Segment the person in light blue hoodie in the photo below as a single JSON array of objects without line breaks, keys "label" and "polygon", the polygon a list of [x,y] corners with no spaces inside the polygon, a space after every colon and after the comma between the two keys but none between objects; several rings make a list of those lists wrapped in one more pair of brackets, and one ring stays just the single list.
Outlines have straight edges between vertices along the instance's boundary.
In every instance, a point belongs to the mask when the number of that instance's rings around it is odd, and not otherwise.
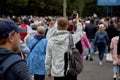
[{"label": "person in light blue hoodie", "polygon": [[[27,64],[32,74],[34,74],[34,80],[44,80],[45,78],[46,71],[45,68],[45,59],[46,53],[47,39],[45,37],[45,31],[46,31],[44,27],[43,26],[39,26],[37,29],[37,34],[29,40],[28,45],[28,46],[30,50],[30,52],[27,56]],[[37,41],[37,45],[36,43]],[[34,45],[34,49],[33,47]]]}]

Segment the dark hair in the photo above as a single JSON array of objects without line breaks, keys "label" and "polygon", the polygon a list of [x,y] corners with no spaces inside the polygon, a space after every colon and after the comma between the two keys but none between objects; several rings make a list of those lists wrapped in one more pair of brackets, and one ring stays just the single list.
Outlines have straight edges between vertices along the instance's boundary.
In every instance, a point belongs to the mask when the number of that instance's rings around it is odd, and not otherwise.
[{"label": "dark hair", "polygon": [[23,21],[25,24],[29,24],[29,19],[25,18],[24,17]]},{"label": "dark hair", "polygon": [[105,20],[108,21],[111,19],[108,17],[106,17]]},{"label": "dark hair", "polygon": [[117,37],[120,33],[120,22],[117,23],[117,28],[116,35]]},{"label": "dark hair", "polygon": [[73,23],[69,23],[68,26],[67,30],[70,31],[72,31],[74,27]]},{"label": "dark hair", "polygon": [[31,28],[32,26],[32,30],[37,30],[37,25],[32,25]]},{"label": "dark hair", "polygon": [[90,21],[90,23],[94,23],[94,20],[93,17]]},{"label": "dark hair", "polygon": [[113,20],[110,20],[110,24],[114,24]]}]

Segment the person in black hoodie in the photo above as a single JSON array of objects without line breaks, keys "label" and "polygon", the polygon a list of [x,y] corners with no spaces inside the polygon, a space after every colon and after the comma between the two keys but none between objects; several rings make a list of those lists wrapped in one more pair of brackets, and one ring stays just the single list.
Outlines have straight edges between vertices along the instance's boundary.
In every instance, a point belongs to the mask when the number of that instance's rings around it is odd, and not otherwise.
[{"label": "person in black hoodie", "polygon": [[117,32],[117,29],[114,25],[114,24],[113,20],[110,20],[110,25],[108,25],[107,29],[106,27],[106,31],[107,33],[109,38],[108,49],[108,54],[110,51],[110,43],[112,38],[116,36]]},{"label": "person in black hoodie", "polygon": [[[22,60],[20,56],[16,53],[20,51],[19,44],[19,32],[25,32],[25,30],[17,27],[17,25],[15,25],[15,24],[12,20],[4,19],[5,20],[0,20],[0,80],[32,80],[32,77],[26,64],[24,60]],[[13,65],[11,65],[5,70],[3,75],[1,74],[2,72],[5,68],[5,67],[9,65],[10,64],[11,64]],[[13,61],[16,63],[13,64],[12,63]],[[8,63],[9,64],[6,64],[4,63]],[[18,58],[18,62],[17,60]],[[10,58],[11,57],[13,58]],[[10,60],[7,60],[8,59]],[[4,64],[4,67],[3,65]]]}]

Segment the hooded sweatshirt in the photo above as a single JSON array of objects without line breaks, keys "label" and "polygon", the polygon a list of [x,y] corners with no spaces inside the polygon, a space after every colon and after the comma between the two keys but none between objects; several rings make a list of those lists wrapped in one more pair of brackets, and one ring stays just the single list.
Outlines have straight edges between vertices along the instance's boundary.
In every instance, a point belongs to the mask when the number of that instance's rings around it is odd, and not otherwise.
[{"label": "hooded sweatshirt", "polygon": [[113,37],[110,44],[110,48],[112,49],[113,63],[113,64],[117,65],[119,62],[119,60],[117,56],[117,46],[119,38],[120,37],[117,36]]},{"label": "hooded sweatshirt", "polygon": [[[47,74],[51,74],[52,76],[59,77],[64,76],[64,63],[65,65],[64,60],[64,53],[67,51],[69,43],[69,35],[70,33],[68,31],[64,30],[56,30],[55,34],[48,40],[48,43],[46,53],[45,67],[46,67]],[[81,39],[82,35],[82,27],[81,23],[78,23],[77,25],[77,29],[75,33],[73,35],[72,33],[74,44],[75,44]]]}]

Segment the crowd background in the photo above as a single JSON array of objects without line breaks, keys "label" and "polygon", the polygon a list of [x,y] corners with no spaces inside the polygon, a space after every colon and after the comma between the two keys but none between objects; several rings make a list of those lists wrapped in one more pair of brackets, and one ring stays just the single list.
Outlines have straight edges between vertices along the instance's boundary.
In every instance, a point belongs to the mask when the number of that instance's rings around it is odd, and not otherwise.
[{"label": "crowd background", "polygon": [[[117,32],[119,28],[120,20],[120,18],[118,17],[107,17],[99,18],[97,14],[94,13],[92,16],[83,18],[79,17],[79,20],[81,23],[86,36],[87,36],[87,41],[88,45],[91,45],[88,47],[84,45],[84,47],[82,44],[82,48],[86,47],[84,48],[86,49],[82,51],[84,51],[81,55],[82,59],[84,59],[84,56],[86,60],[89,60],[88,56],[90,56],[90,61],[93,61],[94,60],[94,56],[93,56],[98,50],[99,52],[99,60],[100,60],[99,64],[102,65],[103,65],[103,61],[102,61],[104,57],[105,52],[106,53],[110,53],[112,49],[110,49],[110,45],[112,38],[116,36],[118,37],[118,33]],[[37,29],[38,29],[37,27],[43,26],[46,30],[46,31],[50,32],[48,31],[53,27],[57,27],[57,25],[55,25],[56,22],[59,17],[61,17],[62,16],[57,16],[53,17],[49,16],[45,17],[35,16],[13,16],[11,17],[7,16],[3,16],[0,18],[9,19],[10,19],[14,21],[18,26],[18,27],[22,27],[20,26],[25,25],[24,27],[26,27],[27,31],[26,33],[21,35],[20,33],[21,38],[22,42],[24,42],[27,46],[25,47],[27,47],[29,42],[30,44],[32,43],[28,41],[34,36],[35,38],[35,35],[37,36],[39,35],[37,35],[36,34],[37,34]],[[106,41],[108,42],[105,42],[106,45],[102,47],[101,46],[100,44],[100,49],[97,43],[95,43],[95,37],[96,37],[99,35],[95,33],[100,31],[101,32],[102,30],[103,34],[102,35],[106,34],[106,36],[107,36],[109,40]],[[69,24],[72,23],[72,27],[71,25],[68,25],[68,29],[72,29],[71,30],[74,34],[75,28],[75,26],[74,19],[70,17],[67,17],[69,21]],[[113,67],[114,77],[116,77],[116,73],[118,73],[118,70],[119,66],[116,67],[117,64],[118,66],[119,61],[118,59],[118,61],[115,65],[115,63],[113,63],[114,66]],[[23,55],[21,56],[25,59],[26,58],[25,55]],[[25,53],[29,53],[29,51],[27,52],[22,52]],[[48,39],[50,38],[45,37]],[[46,35],[46,33],[43,34]],[[104,50],[104,51],[102,50],[103,48]],[[41,31],[43,30],[38,30]],[[47,33],[50,34],[52,33]],[[21,50],[23,50],[22,48]],[[93,29],[94,28],[96,29]],[[114,58],[114,55],[113,56]]]},{"label": "crowd background", "polygon": [[[32,46],[33,46],[32,42],[35,43],[36,39],[40,40],[37,38],[43,39],[43,42],[39,43],[42,44],[37,47],[40,48],[42,47],[41,51],[40,51],[36,48],[38,51],[37,53],[34,51],[32,53],[36,54],[36,55],[30,57],[31,59],[37,57],[36,60],[41,58],[37,58],[40,57],[41,57],[41,56],[37,56],[39,52],[44,53],[40,55],[42,55],[42,59],[43,60],[45,60],[46,50],[47,40],[49,40],[50,36],[45,34],[48,32],[48,34],[52,34],[53,33],[54,35],[54,28],[55,30],[57,26],[56,23],[57,19],[62,16],[63,13],[62,2],[63,4],[62,0],[43,0],[39,1],[35,0],[19,0],[17,3],[16,0],[3,0],[5,1],[0,1],[0,19],[10,19],[14,21],[18,26],[19,27],[25,28],[27,30],[26,33],[20,33],[21,43],[20,42],[22,58],[26,60],[26,55],[30,53],[31,53],[31,45]],[[70,0],[66,3],[68,3],[67,8],[67,14],[66,18],[68,19],[69,23],[68,27],[68,31],[71,31],[73,34],[75,31],[75,24],[76,26],[75,20],[72,15],[74,9],[76,9],[80,16],[79,18],[79,22],[82,24],[83,32],[84,35],[81,40],[82,44],[82,49],[81,56],[83,60],[84,58],[89,61],[93,61],[94,59],[94,55],[98,50],[99,52],[99,60],[100,60],[99,64],[102,65],[103,65],[103,60],[105,52],[106,53],[110,53],[114,46],[112,45],[115,42],[111,39],[113,38],[117,37],[117,39],[116,43],[117,45],[118,37],[118,33],[116,33],[120,27],[120,17],[119,12],[120,8],[117,6],[113,7],[114,13],[113,11],[113,16],[116,16],[114,17],[103,17],[106,16],[106,7],[101,7],[96,5],[96,0],[89,0],[91,1],[85,0],[78,0],[72,1],[74,0]],[[33,66],[28,68],[30,69],[31,73],[35,74],[34,77],[37,80],[37,78],[41,78],[44,79],[46,74],[45,71],[45,63],[41,63],[42,69],[40,71],[36,70],[33,69]],[[99,32],[103,32],[102,36],[104,36],[104,34],[108,37],[107,42],[105,40],[105,44],[107,45],[98,45],[98,43],[95,43],[96,37],[101,36],[100,34],[99,36]],[[116,59],[113,58],[113,73],[113,78],[116,78],[117,74],[115,73],[119,73],[119,63],[120,59],[117,57],[116,56],[117,60],[116,64],[115,61]],[[36,63],[32,65],[37,66],[38,66],[36,61],[35,60]],[[49,33],[49,32],[52,27],[52,31]],[[114,58],[114,53],[113,51],[113,56]],[[83,40],[84,38],[85,35],[85,40]],[[112,40],[113,43],[111,43],[111,40]],[[29,65],[28,63],[27,61],[27,65]],[[2,7],[5,6],[6,4],[6,7]],[[110,12],[107,13],[110,14]],[[81,5],[78,4],[80,3]],[[22,54],[25,53],[27,54]],[[40,75],[35,75],[38,74]],[[8,14],[9,12],[9,16]],[[44,42],[44,46],[43,45]],[[43,50],[44,47],[44,51]]]}]

